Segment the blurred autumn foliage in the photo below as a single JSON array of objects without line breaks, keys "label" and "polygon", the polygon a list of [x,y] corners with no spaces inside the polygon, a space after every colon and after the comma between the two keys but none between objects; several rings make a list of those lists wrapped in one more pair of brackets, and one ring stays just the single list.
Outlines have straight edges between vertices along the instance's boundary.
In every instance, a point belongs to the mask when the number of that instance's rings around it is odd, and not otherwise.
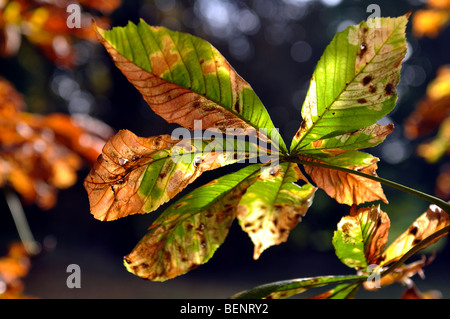
[{"label": "blurred autumn foliage", "polygon": [[[15,55],[18,51],[21,45],[23,36],[31,43],[37,47],[53,62],[58,66],[69,68],[75,67],[77,57],[73,45],[75,38],[92,41],[96,40],[95,33],[91,26],[93,19],[97,24],[105,27],[109,27],[109,18],[102,16],[98,16],[84,12],[81,13],[81,28],[67,28],[67,22],[68,14],[66,10],[68,5],[76,2],[67,0],[52,0],[48,1],[30,0],[18,0],[16,1],[4,1],[0,2],[0,55],[3,57],[9,57]],[[98,0],[90,1],[82,0],[77,2],[84,8],[89,9],[106,14],[110,14],[121,4],[120,0],[114,0],[110,1],[102,0]]]},{"label": "blurred autumn foliage", "polygon": [[21,243],[15,243],[10,244],[7,255],[0,258],[0,299],[14,299],[31,298],[23,295],[24,285],[22,279],[28,274],[30,266],[30,257]]},{"label": "blurred autumn foliage", "polygon": [[450,20],[450,0],[428,0],[426,4],[427,8],[426,9],[418,10],[414,13],[412,23],[413,21],[413,34],[419,38],[425,36],[431,37],[435,37],[446,27]]},{"label": "blurred autumn foliage", "polygon": [[[26,106],[23,98],[6,79],[0,78],[0,187],[10,186],[21,195],[26,202],[35,203],[44,210],[54,206],[56,199],[56,190],[72,186],[77,179],[76,172],[81,166],[83,158],[91,165],[100,153],[104,143],[114,133],[107,125],[86,115],[72,116],[61,114],[38,115],[25,112]],[[42,1],[41,0],[0,1],[0,56],[10,57],[18,53],[23,36],[43,52],[56,66],[73,67],[77,56],[72,45],[74,37],[95,42],[95,33],[91,26],[93,18],[99,24],[109,26],[109,18],[99,17],[83,12],[81,16],[81,28],[67,28],[67,6],[75,1],[64,0]],[[120,0],[106,1],[82,1],[77,2],[82,6],[109,15],[121,4]]]},{"label": "blurred autumn foliage", "polygon": [[[424,158],[427,162],[432,163],[443,162],[443,158],[450,153],[450,65],[442,65],[438,70],[435,77],[428,85],[425,96],[417,103],[416,108],[410,116],[405,120],[405,133],[406,137],[412,140],[422,138],[426,138],[432,134],[436,134],[433,138],[420,144],[417,148],[418,155]],[[443,27],[449,23],[450,19],[450,0],[429,0],[427,3],[428,9],[424,10],[418,10],[413,17],[413,33],[418,37],[426,36],[435,37],[442,31]],[[439,177],[437,177],[435,195],[446,200],[450,200],[450,165],[446,163],[441,165]]]},{"label": "blurred autumn foliage", "polygon": [[100,153],[105,141],[113,133],[106,125],[91,118],[87,121],[83,118],[72,117],[64,114],[39,115],[23,112],[25,107],[23,99],[6,80],[0,78],[0,188],[8,185],[18,192],[27,203],[35,203],[44,210],[55,206],[57,190],[72,186],[77,180],[76,171],[81,168],[83,158],[89,163],[93,163]]}]

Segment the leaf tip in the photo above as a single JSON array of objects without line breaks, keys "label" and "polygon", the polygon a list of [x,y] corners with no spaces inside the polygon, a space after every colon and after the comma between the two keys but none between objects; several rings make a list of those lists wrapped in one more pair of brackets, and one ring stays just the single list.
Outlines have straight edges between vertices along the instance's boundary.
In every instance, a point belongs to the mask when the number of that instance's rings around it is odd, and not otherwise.
[{"label": "leaf tip", "polygon": [[405,18],[409,20],[410,17],[413,11],[412,9],[410,10],[406,13],[404,15]]},{"label": "leaf tip", "polygon": [[92,19],[92,27],[95,33],[96,34],[99,41],[100,42],[102,42],[102,40],[104,37],[104,32],[105,30],[99,27],[95,21],[96,20]]}]

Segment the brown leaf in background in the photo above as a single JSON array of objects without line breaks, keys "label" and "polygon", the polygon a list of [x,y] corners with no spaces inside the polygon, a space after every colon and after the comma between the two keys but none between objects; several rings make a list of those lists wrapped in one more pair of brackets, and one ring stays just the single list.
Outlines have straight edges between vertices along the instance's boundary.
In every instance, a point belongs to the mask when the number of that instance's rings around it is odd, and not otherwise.
[{"label": "brown leaf in background", "polygon": [[0,79],[0,187],[10,186],[20,194],[26,203],[35,203],[43,209],[50,209],[56,202],[56,190],[72,186],[77,181],[77,170],[81,168],[83,159],[92,164],[99,155],[107,137],[98,136],[83,128],[81,121],[64,114],[55,114],[44,116],[21,112],[25,105],[19,93],[17,93],[11,84],[4,79]]},{"label": "brown leaf in background", "polygon": [[450,165],[448,164],[442,166],[438,177],[436,181],[436,188],[435,192],[437,196],[445,200],[449,200],[450,198]]},{"label": "brown leaf in background", "polygon": [[[417,147],[417,154],[429,162],[434,163],[442,159],[445,155],[450,153],[450,65],[443,65],[438,70],[435,79],[428,85],[425,97],[417,104],[416,108],[406,120],[404,124],[406,138],[407,137],[412,140],[437,132],[436,136],[429,141],[424,142]],[[437,176],[435,195],[447,201],[450,197],[450,175],[448,167],[444,165],[441,169],[441,173]]]},{"label": "brown leaf in background", "polygon": [[420,38],[425,36],[430,37],[434,37],[438,36],[443,29],[447,26],[450,20],[450,1],[446,0],[428,0],[426,3],[426,9],[421,10],[417,10],[412,17],[413,33],[416,37]]},{"label": "brown leaf in background", "polygon": [[441,299],[442,297],[442,293],[436,290],[432,290],[424,292],[419,291],[417,287],[413,284],[407,288],[402,294],[401,299]]},{"label": "brown leaf in background", "polygon": [[[23,36],[42,51],[47,58],[59,66],[67,68],[72,68],[76,65],[77,53],[73,46],[74,40],[79,39],[88,40],[94,42],[96,41],[95,33],[92,27],[92,20],[94,19],[98,25],[106,28],[110,26],[108,17],[101,17],[85,12],[84,8],[81,8],[81,14],[80,18],[81,28],[68,28],[67,21],[70,13],[66,12],[69,4],[75,4],[78,2],[66,0],[58,1],[14,0],[16,1],[4,1],[0,3],[0,55],[4,57],[10,57],[16,55],[21,45]],[[94,1],[78,1],[81,6],[95,10],[107,15],[112,13],[122,2],[119,0],[109,1],[99,0]]]},{"label": "brown leaf in background", "polygon": [[12,243],[9,247],[8,254],[5,256],[0,258],[0,299],[10,299],[29,298],[23,295],[24,285],[22,279],[24,277],[28,274],[30,266],[30,258],[24,247],[21,243]]},{"label": "brown leaf in background", "polygon": [[437,72],[436,77],[427,87],[426,95],[416,106],[416,108],[406,120],[404,124],[405,128],[405,135],[410,139],[414,139],[425,136],[436,131],[444,119],[450,116],[450,65],[444,65],[439,68]]}]

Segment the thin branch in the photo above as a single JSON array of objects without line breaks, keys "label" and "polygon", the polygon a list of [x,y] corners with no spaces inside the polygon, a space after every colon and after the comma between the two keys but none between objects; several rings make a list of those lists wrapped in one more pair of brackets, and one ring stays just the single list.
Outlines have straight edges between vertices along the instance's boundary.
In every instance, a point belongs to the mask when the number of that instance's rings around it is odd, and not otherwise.
[{"label": "thin branch", "polygon": [[34,238],[25,215],[22,204],[21,204],[20,200],[15,192],[11,190],[6,188],[2,188],[6,201],[10,211],[15,223],[19,236],[26,250],[29,255],[36,255],[40,250],[40,246],[38,242]]}]

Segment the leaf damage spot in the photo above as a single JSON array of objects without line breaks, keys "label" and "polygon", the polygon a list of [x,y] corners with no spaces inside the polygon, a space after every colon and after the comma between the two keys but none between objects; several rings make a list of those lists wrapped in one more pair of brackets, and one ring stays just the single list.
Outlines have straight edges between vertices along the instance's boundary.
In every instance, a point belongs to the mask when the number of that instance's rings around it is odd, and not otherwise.
[{"label": "leaf damage spot", "polygon": [[395,92],[395,87],[392,83],[388,83],[385,87],[385,91],[386,95],[393,95]]},{"label": "leaf damage spot", "polygon": [[373,77],[370,75],[368,75],[364,77],[362,81],[362,83],[365,87],[366,86],[373,80]]},{"label": "leaf damage spot", "polygon": [[367,100],[365,98],[361,98],[357,100],[358,103],[363,104],[367,103]]},{"label": "leaf damage spot", "polygon": [[361,43],[358,53],[359,58],[362,58],[365,53],[367,52],[368,46],[364,41],[363,43]]},{"label": "leaf damage spot", "polygon": [[417,234],[418,230],[419,229],[415,226],[413,226],[409,229],[409,233],[414,236]]}]

